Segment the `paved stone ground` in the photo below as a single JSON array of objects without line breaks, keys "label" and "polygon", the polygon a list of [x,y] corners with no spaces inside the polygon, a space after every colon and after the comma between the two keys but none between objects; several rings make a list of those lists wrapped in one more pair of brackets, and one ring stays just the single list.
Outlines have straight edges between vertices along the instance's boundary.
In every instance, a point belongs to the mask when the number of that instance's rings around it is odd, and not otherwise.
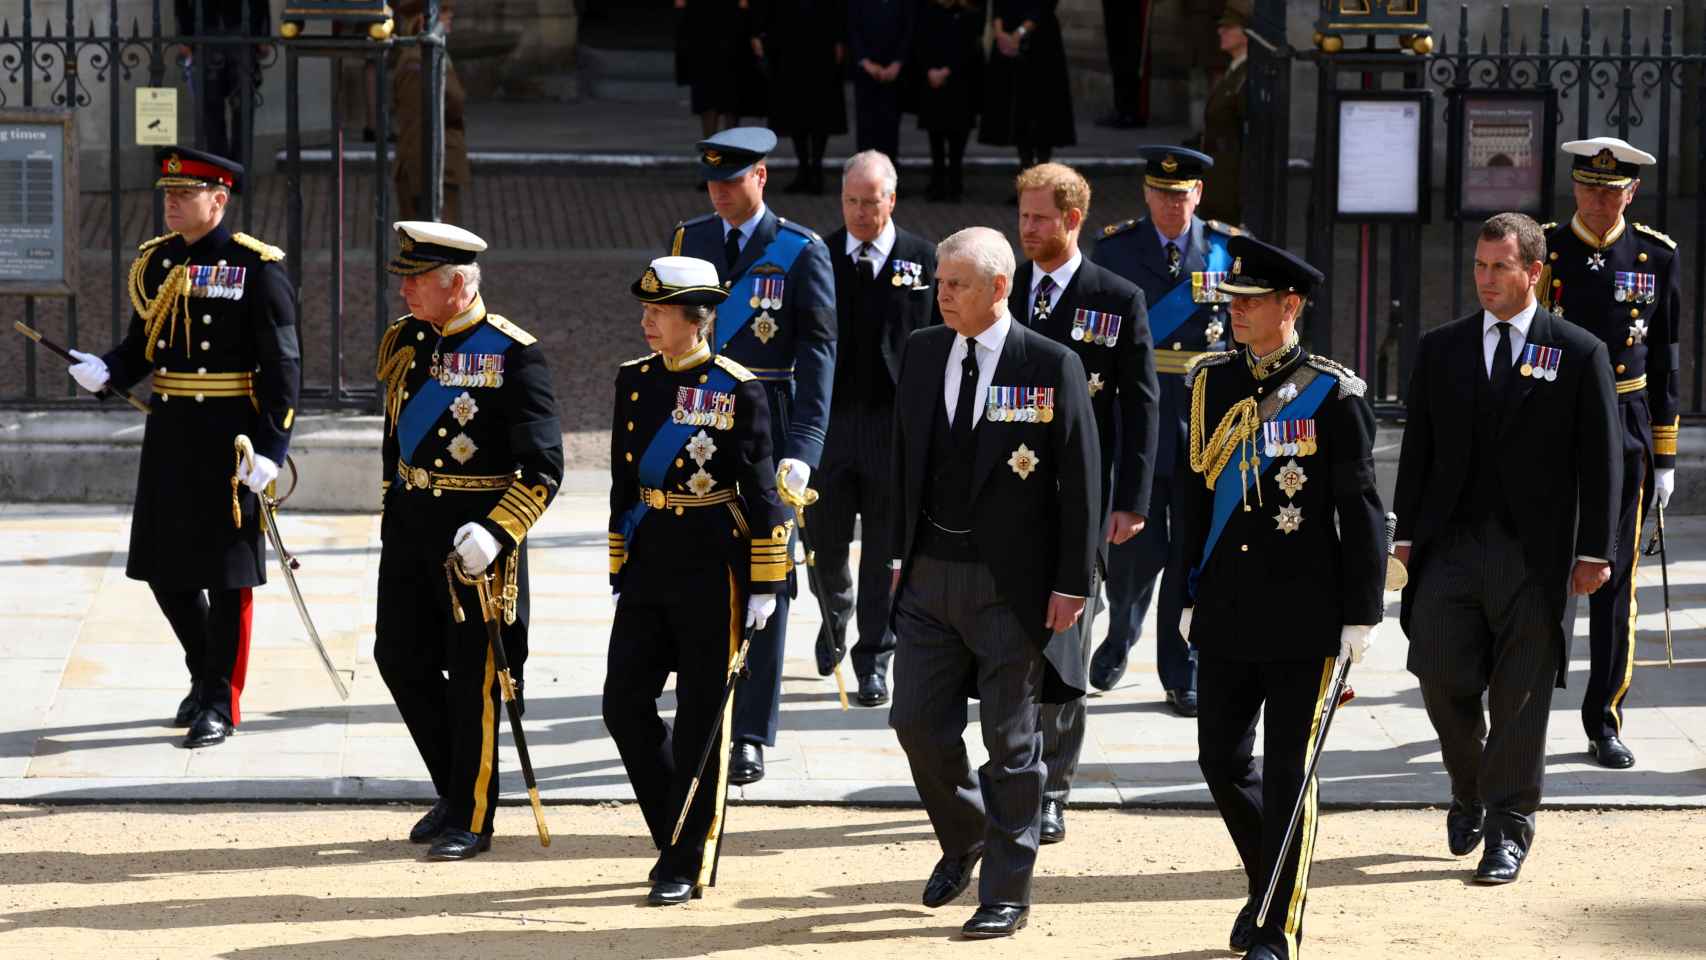
[{"label": "paved stone ground", "polygon": [[[144,586],[123,577],[129,513],[121,508],[0,504],[0,605],[10,619],[0,643],[0,801],[129,801],[143,799],[427,800],[432,790],[372,663],[373,588],[378,558],[376,517],[357,514],[285,514],[285,541],[302,557],[301,581],[319,629],[354,693],[340,704],[308,647],[283,584],[275,580],[256,594],[255,641],[240,733],[217,749],[184,751],[165,724],[186,686],[179,650]],[[599,700],[611,613],[605,576],[605,480],[597,473],[576,473],[534,534],[534,637],[528,671],[528,736],[544,795],[551,803],[629,798],[626,777],[600,719]],[[1674,518],[1671,543],[1676,669],[1665,670],[1656,564],[1642,565],[1638,665],[1628,703],[1626,734],[1641,763],[1631,772],[1606,772],[1587,762],[1576,712],[1585,678],[1585,620],[1580,621],[1569,687],[1556,698],[1549,742],[1547,797],[1552,804],[1706,806],[1706,553],[1706,519]],[[906,767],[882,709],[838,710],[832,681],[816,678],[810,655],[818,619],[809,596],[792,608],[780,743],[769,754],[769,777],[739,792],[740,800],[879,804],[916,802]],[[1406,644],[1394,627],[1354,676],[1359,697],[1341,713],[1323,769],[1325,802],[1354,805],[1440,803],[1448,797],[1437,750],[1412,679],[1402,668]],[[1091,729],[1075,801],[1090,804],[1202,804],[1208,801],[1195,765],[1194,724],[1168,713],[1153,675],[1153,624],[1148,625],[1123,686],[1090,703]],[[520,786],[512,750],[503,749],[503,789],[513,800]],[[983,756],[974,722],[966,737],[973,758]]]}]

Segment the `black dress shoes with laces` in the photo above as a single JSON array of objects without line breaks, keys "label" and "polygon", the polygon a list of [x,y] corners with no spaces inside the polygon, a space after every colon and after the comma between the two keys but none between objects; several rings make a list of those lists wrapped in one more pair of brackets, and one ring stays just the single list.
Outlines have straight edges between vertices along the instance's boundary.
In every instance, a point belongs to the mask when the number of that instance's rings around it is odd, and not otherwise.
[{"label": "black dress shoes with laces", "polygon": [[961,857],[942,857],[933,869],[923,892],[922,902],[925,907],[936,908],[951,902],[961,895],[970,883],[973,869],[983,853],[981,845]]},{"label": "black dress shoes with laces", "polygon": [[203,708],[196,716],[181,746],[190,749],[196,749],[216,745],[226,740],[232,728],[228,721],[216,710]]},{"label": "black dress shoes with laces", "polygon": [[1039,841],[1044,845],[1058,843],[1066,839],[1066,827],[1064,815],[1064,803],[1059,800],[1045,798],[1041,804],[1041,823]]},{"label": "black dress shoes with laces", "polygon": [[420,818],[411,830],[409,837],[410,842],[418,844],[430,843],[439,837],[444,831],[449,812],[448,800],[438,798],[428,812]]},{"label": "black dress shoes with laces", "polygon": [[736,742],[732,748],[729,772],[729,782],[736,785],[747,785],[761,780],[766,774],[762,745],[743,742]]},{"label": "black dress shoes with laces", "polygon": [[1455,856],[1464,856],[1470,853],[1481,843],[1484,833],[1485,812],[1483,807],[1466,805],[1459,802],[1453,802],[1446,819],[1449,850]]},{"label": "black dress shoes with laces", "polygon": [[1632,767],[1636,761],[1631,750],[1615,735],[1590,741],[1588,751],[1591,757],[1603,767],[1611,769],[1626,769]]},{"label": "black dress shoes with laces", "polygon": [[990,939],[1010,936],[1027,925],[1029,906],[1001,905],[982,905],[962,927],[962,936],[971,939]]},{"label": "black dress shoes with laces", "polygon": [[471,859],[480,853],[489,850],[491,845],[491,833],[477,834],[470,831],[458,829],[447,829],[440,834],[429,850],[428,855],[430,859],[443,861]]}]

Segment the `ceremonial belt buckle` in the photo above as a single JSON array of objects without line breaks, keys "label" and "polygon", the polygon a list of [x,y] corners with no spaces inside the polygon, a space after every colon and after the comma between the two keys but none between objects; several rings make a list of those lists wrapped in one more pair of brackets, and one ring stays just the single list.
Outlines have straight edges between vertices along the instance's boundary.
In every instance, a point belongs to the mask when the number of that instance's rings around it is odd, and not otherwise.
[{"label": "ceremonial belt buckle", "polygon": [[409,467],[406,474],[410,488],[424,490],[430,488],[430,474],[425,468],[417,467]]},{"label": "ceremonial belt buckle", "polygon": [[667,504],[667,494],[663,490],[647,488],[641,488],[641,498],[650,509],[663,510]]}]

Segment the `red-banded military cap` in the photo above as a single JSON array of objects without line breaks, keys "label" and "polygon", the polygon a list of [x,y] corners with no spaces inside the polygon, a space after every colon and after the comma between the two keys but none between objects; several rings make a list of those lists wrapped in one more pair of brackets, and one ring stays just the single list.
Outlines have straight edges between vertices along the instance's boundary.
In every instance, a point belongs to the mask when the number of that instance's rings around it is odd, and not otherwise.
[{"label": "red-banded military cap", "polygon": [[214,154],[181,146],[157,148],[158,178],[155,183],[155,188],[190,188],[222,186],[239,194],[244,170],[243,165]]}]

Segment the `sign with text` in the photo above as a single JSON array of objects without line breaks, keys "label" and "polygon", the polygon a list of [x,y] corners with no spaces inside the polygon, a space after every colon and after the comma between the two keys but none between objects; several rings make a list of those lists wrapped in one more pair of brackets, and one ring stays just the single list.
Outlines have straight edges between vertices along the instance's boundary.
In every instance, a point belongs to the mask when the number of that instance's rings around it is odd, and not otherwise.
[{"label": "sign with text", "polygon": [[1337,220],[1356,222],[1398,221],[1427,222],[1431,136],[1431,99],[1426,91],[1347,91],[1336,94],[1336,129],[1329,143],[1336,147],[1334,161],[1334,213]]},{"label": "sign with text", "polygon": [[172,145],[178,143],[177,128],[177,89],[169,87],[138,87],[135,91],[135,141],[137,145],[146,146]]},{"label": "sign with text", "polygon": [[1554,91],[1477,90],[1459,93],[1453,90],[1450,129],[1452,167],[1448,191],[1456,218],[1475,219],[1506,211],[1523,212],[1543,221],[1550,218],[1556,149],[1555,144]]},{"label": "sign with text", "polygon": [[75,281],[76,206],[77,202],[75,129],[69,110],[27,109],[0,109],[0,294],[72,295]]}]

